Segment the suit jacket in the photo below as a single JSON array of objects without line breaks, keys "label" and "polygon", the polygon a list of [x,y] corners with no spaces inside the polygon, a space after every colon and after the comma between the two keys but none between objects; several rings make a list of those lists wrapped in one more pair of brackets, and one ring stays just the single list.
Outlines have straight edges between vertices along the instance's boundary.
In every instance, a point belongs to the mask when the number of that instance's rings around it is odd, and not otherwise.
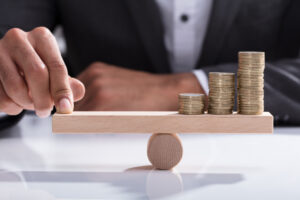
[{"label": "suit jacket", "polygon": [[[66,38],[68,67],[71,74],[76,75],[92,62],[101,61],[128,68],[156,73],[171,73],[163,38],[164,32],[160,14],[157,6],[153,0],[30,0],[0,0],[0,38],[9,28],[18,27],[28,31],[38,26],[45,26],[52,30],[59,24],[63,26],[64,32]],[[221,71],[237,72],[237,52],[243,50],[266,51],[265,90],[265,109],[271,112],[275,117],[275,124],[300,124],[300,61],[299,57],[300,37],[300,0],[214,0],[210,20],[205,38],[203,49],[198,61],[197,68],[201,68],[207,73],[211,71]]]}]

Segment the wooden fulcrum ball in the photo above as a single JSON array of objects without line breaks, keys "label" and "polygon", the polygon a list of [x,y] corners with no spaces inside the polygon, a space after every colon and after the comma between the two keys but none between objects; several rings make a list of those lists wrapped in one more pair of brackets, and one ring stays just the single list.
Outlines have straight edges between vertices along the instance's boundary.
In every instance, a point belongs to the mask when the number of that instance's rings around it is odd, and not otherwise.
[{"label": "wooden fulcrum ball", "polygon": [[182,159],[183,151],[182,145],[180,140],[177,134],[163,133],[156,133],[151,136],[148,142],[147,153],[148,158],[149,160],[156,169],[168,170],[171,169],[177,165],[180,161]]}]

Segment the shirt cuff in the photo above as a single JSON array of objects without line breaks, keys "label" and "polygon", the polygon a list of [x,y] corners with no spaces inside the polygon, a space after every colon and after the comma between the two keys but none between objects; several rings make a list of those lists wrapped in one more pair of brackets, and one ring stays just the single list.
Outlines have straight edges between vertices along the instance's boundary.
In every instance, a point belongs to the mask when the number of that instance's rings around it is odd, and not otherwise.
[{"label": "shirt cuff", "polygon": [[199,69],[197,70],[193,70],[193,73],[196,77],[200,84],[206,95],[208,95],[209,91],[208,80],[207,76],[203,70]]}]

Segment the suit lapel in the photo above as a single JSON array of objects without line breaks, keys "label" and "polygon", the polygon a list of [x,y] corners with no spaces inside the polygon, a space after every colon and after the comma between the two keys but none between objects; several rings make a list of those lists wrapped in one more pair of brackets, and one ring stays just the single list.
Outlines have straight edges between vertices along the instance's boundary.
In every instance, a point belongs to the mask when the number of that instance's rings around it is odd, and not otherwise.
[{"label": "suit lapel", "polygon": [[210,18],[207,31],[203,46],[201,55],[197,65],[199,67],[207,65],[216,64],[217,59],[220,54],[225,38],[228,33],[238,11],[239,5],[242,1],[236,0],[214,0]]},{"label": "suit lapel", "polygon": [[159,10],[154,0],[127,0],[126,3],[128,7],[130,13],[137,28],[138,34],[139,34],[144,45],[147,53],[148,54],[153,66],[157,72],[162,73],[167,73],[171,72],[170,67],[168,60],[168,56],[165,47],[163,37],[164,33],[162,23],[160,16]]}]

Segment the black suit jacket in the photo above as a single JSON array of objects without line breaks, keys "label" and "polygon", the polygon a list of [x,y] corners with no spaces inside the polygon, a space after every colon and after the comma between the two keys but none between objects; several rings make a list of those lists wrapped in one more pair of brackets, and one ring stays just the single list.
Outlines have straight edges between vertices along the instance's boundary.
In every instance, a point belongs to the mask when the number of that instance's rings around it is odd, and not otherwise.
[{"label": "black suit jacket", "polygon": [[[128,68],[156,73],[170,73],[171,69],[168,61],[163,39],[164,32],[160,14],[154,0],[23,0],[0,0],[0,36],[4,35],[9,28],[18,27],[28,31],[38,26],[45,26],[52,30],[60,23],[63,27],[67,45],[67,52],[68,68],[72,75],[76,75],[92,62],[101,61]],[[202,52],[196,68],[201,68],[207,73],[211,71],[224,71],[237,72],[237,52],[242,50],[265,51],[267,63],[265,73],[265,109],[274,113],[276,124],[300,124],[300,61],[299,57],[300,37],[300,0],[214,0],[213,6]]]}]

